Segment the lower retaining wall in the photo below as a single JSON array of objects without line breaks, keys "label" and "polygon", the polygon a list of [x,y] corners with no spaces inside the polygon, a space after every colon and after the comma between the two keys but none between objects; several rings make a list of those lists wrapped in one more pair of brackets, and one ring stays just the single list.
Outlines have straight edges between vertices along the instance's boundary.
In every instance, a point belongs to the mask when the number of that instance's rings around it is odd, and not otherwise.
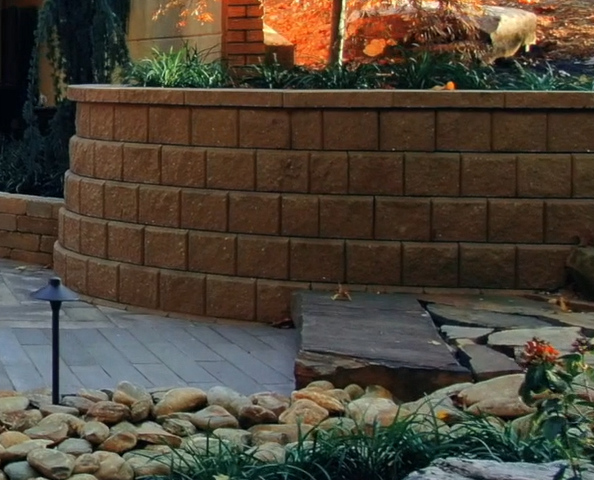
[{"label": "lower retaining wall", "polygon": [[58,212],[65,202],[61,199],[40,197],[14,194],[0,193],[0,258],[8,258],[28,263],[43,265],[52,265],[52,254],[58,233]]}]

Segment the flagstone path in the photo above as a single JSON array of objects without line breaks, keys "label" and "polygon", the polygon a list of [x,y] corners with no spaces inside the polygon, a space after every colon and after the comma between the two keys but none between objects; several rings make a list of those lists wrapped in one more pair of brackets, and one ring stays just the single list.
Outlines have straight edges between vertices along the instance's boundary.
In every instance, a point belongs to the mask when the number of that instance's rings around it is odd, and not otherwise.
[{"label": "flagstone path", "polygon": [[[113,388],[119,381],[126,380],[149,387],[194,386],[206,389],[216,385],[225,385],[246,394],[269,390],[287,393],[293,389],[293,368],[297,345],[296,330],[279,330],[264,325],[199,322],[142,314],[80,302],[64,303],[61,318],[61,393],[74,393],[80,388]],[[31,300],[30,293],[46,284],[53,272],[33,266],[26,266],[7,260],[0,260],[0,389],[30,390],[49,386],[51,381],[51,312],[47,303]]]}]

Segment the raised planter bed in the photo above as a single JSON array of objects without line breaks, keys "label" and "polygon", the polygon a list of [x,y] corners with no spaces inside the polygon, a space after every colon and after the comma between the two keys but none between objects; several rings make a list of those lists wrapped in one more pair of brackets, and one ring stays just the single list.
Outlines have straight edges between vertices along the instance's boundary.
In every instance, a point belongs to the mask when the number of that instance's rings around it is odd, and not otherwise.
[{"label": "raised planter bed", "polygon": [[63,211],[54,266],[69,286],[86,295],[132,305],[181,313],[267,322],[279,320],[287,314],[291,293],[297,289],[334,288],[338,282],[351,284],[353,290],[385,291],[403,288],[551,289],[564,283],[564,263],[576,236],[592,225],[594,217],[594,94],[578,92],[420,91],[299,91],[151,89],[116,86],[71,86],[68,96],[77,103],[77,136],[72,139],[71,166],[66,181],[66,207]]}]

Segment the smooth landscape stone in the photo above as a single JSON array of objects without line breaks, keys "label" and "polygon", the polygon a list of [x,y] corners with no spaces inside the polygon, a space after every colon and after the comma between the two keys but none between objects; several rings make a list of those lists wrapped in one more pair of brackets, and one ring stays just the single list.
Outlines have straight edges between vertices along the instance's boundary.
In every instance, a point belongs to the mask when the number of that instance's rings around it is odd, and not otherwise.
[{"label": "smooth landscape stone", "polygon": [[99,461],[99,468],[93,475],[99,480],[133,480],[134,476],[134,472],[132,468],[123,458],[116,454],[111,452],[98,451],[93,454]]},{"label": "smooth landscape stone", "polygon": [[30,440],[30,437],[21,432],[13,431],[7,431],[0,434],[0,445],[5,448],[9,448],[10,447]]},{"label": "smooth landscape stone", "polygon": [[78,417],[72,415],[61,413],[56,413],[48,415],[41,420],[38,424],[39,427],[47,426],[63,424],[67,424],[69,430],[68,434],[72,436],[79,435],[85,425],[85,421]]},{"label": "smooth landscape stone", "polygon": [[317,427],[319,431],[320,430],[328,433],[332,436],[346,436],[354,434],[358,431],[358,427],[356,423],[353,419],[346,417],[331,417],[321,422]]},{"label": "smooth landscape stone", "polygon": [[27,461],[21,461],[8,464],[4,468],[4,472],[10,480],[28,480],[33,479],[39,476],[39,474],[36,470],[31,467]]},{"label": "smooth landscape stone", "polygon": [[226,409],[232,416],[237,416],[241,408],[252,403],[249,397],[240,394],[231,388],[220,386],[216,386],[209,389],[207,393],[208,406],[220,406]]},{"label": "smooth landscape stone", "polygon": [[371,385],[366,387],[364,394],[359,398],[382,398],[392,400],[394,400],[394,397],[390,391],[383,387],[379,385]]},{"label": "smooth landscape stone", "polygon": [[456,407],[452,399],[447,396],[427,396],[414,402],[411,402],[400,405],[400,407],[416,416],[426,416],[438,418],[448,424],[455,423],[462,420],[464,417],[463,413]]},{"label": "smooth landscape stone", "polygon": [[[430,466],[417,472],[410,473],[404,480],[529,480],[568,480],[574,476],[571,468],[563,462],[555,462],[543,464],[535,464],[515,462],[506,463],[489,460],[475,460],[456,458],[447,458],[433,461]],[[594,480],[594,467],[587,465],[582,472],[582,480]]]},{"label": "smooth landscape stone", "polygon": [[152,422],[145,422],[136,429],[138,440],[141,441],[152,444],[165,445],[177,448],[182,444],[182,438],[165,431],[159,424]]},{"label": "smooth landscape stone", "polygon": [[95,420],[106,424],[107,425],[113,425],[129,418],[130,416],[130,410],[127,406],[111,401],[101,401],[94,404],[88,412],[89,417]]},{"label": "smooth landscape stone", "polygon": [[352,399],[348,393],[343,389],[333,389],[325,392],[327,395],[332,397],[339,401],[341,404],[345,404],[350,402]]},{"label": "smooth landscape stone", "polygon": [[327,418],[328,418],[329,414],[328,410],[320,406],[311,400],[305,399],[301,399],[293,402],[289,408],[279,416],[279,423],[286,424],[305,424],[316,425]]},{"label": "smooth landscape stone", "polygon": [[285,445],[289,443],[296,442],[307,436],[313,428],[313,426],[305,424],[280,424],[276,425],[259,425],[252,427],[248,430],[252,435],[252,441],[253,445],[259,445],[264,443],[273,442],[278,444]]},{"label": "smooth landscape stone", "polygon": [[492,349],[484,345],[479,345],[469,342],[459,341],[457,344],[461,362],[469,367],[472,372],[475,379],[479,382],[500,376],[522,372],[521,368],[516,362],[506,355]]},{"label": "smooth landscape stone", "polygon": [[266,442],[250,448],[246,453],[256,459],[262,462],[269,463],[284,463],[286,455],[286,450],[281,446],[277,443],[273,442]]},{"label": "smooth landscape stone", "polygon": [[48,416],[54,413],[62,413],[69,414],[75,416],[79,416],[81,412],[80,412],[78,408],[73,407],[69,406],[48,404],[39,406],[39,409],[43,416]]},{"label": "smooth landscape stone", "polygon": [[471,373],[456,361],[448,346],[440,336],[432,320],[414,296],[401,294],[376,295],[368,293],[356,293],[356,302],[333,301],[329,292],[317,292],[301,291],[293,294],[292,317],[300,333],[300,347],[295,364],[295,375],[297,388],[302,388],[315,380],[327,380],[337,387],[344,387],[355,382],[364,388],[370,385],[382,385],[401,401],[414,401],[428,391],[453,384],[471,380]]},{"label": "smooth landscape stone", "polygon": [[152,404],[152,399],[151,395],[147,390],[147,389],[139,385],[133,384],[127,381],[123,381],[117,384],[112,400],[117,403],[121,403],[130,407],[136,402],[142,400],[149,400]]},{"label": "smooth landscape stone", "polygon": [[278,423],[278,416],[272,411],[264,407],[257,405],[246,405],[239,410],[238,415],[238,420],[242,428],[248,428],[254,425],[268,423]]},{"label": "smooth landscape stone", "polygon": [[238,429],[221,428],[214,431],[213,436],[236,447],[240,451],[242,451],[251,444],[252,437],[252,433],[246,430]]},{"label": "smooth landscape stone", "polygon": [[28,398],[23,396],[13,396],[7,397],[0,398],[0,413],[8,413],[22,411],[28,408],[30,402]]},{"label": "smooth landscape stone", "polygon": [[551,327],[550,323],[548,323],[535,317],[514,314],[502,313],[485,310],[471,309],[439,304],[429,304],[426,308],[437,325],[441,326],[446,325],[500,329],[532,328]]},{"label": "smooth landscape stone", "polygon": [[181,448],[187,452],[194,455],[215,455],[225,453],[231,448],[229,442],[211,437],[207,437],[200,434],[185,438],[181,444]]},{"label": "smooth landscape stone", "polygon": [[115,453],[120,454],[124,453],[133,449],[136,447],[138,439],[134,433],[128,432],[120,432],[109,436],[104,442],[99,445],[98,449]]},{"label": "smooth landscape stone", "polygon": [[145,477],[160,477],[169,476],[171,472],[170,461],[168,458],[164,458],[162,454],[158,452],[153,452],[149,450],[135,450],[135,451],[124,454],[124,458],[134,471],[135,476],[136,478]]},{"label": "smooth landscape stone", "polygon": [[77,392],[77,396],[87,399],[95,403],[101,401],[106,401],[110,400],[109,395],[103,391],[94,389],[82,388]]},{"label": "smooth landscape stone", "polygon": [[319,380],[315,381],[309,383],[307,387],[312,390],[315,389],[319,389],[325,391],[331,390],[335,388],[334,384],[332,382],[325,380]]},{"label": "smooth landscape stone", "polygon": [[275,413],[277,416],[281,414],[289,407],[290,403],[290,398],[280,394],[273,392],[259,392],[261,393],[254,394],[249,397],[253,404],[263,407]]},{"label": "smooth landscape stone", "polygon": [[58,450],[41,449],[37,449],[30,452],[27,456],[27,460],[32,467],[50,480],[66,480],[71,476],[74,468],[74,461],[72,457]]},{"label": "smooth landscape stone", "polygon": [[495,398],[516,399],[519,395],[519,390],[524,380],[525,374],[521,373],[497,377],[486,381],[471,385],[458,393],[456,397],[459,403],[467,407],[477,403]]},{"label": "smooth landscape stone", "polygon": [[166,393],[154,408],[154,415],[158,417],[177,412],[194,411],[206,406],[207,402],[207,394],[203,391],[197,388],[175,388]]},{"label": "smooth landscape stone", "polygon": [[92,454],[83,454],[75,459],[75,462],[73,472],[76,474],[92,474],[99,470],[100,465],[99,463],[99,459]]},{"label": "smooth landscape stone", "polygon": [[43,418],[42,413],[38,410],[28,410],[26,411],[20,411],[5,413],[0,413],[0,423],[8,429],[22,432],[37,425]]},{"label": "smooth landscape stone", "polygon": [[351,400],[355,400],[363,396],[365,392],[365,391],[360,385],[356,384],[350,384],[345,387],[344,390],[349,396]]},{"label": "smooth landscape stone", "polygon": [[518,395],[514,398],[504,397],[499,397],[494,394],[494,398],[486,399],[479,402],[475,403],[468,408],[465,412],[477,415],[490,415],[505,419],[520,417],[534,412],[535,408],[530,407],[525,404]]},{"label": "smooth landscape stone", "polygon": [[488,345],[491,347],[509,355],[514,355],[514,349],[523,347],[529,341],[536,337],[537,338],[550,342],[552,346],[563,353],[568,353],[572,351],[575,340],[581,336],[581,329],[577,327],[545,327],[547,328],[527,329],[520,329],[497,332],[490,335],[488,339]]},{"label": "smooth landscape stone", "polygon": [[61,404],[68,407],[72,407],[77,409],[80,414],[85,414],[94,406],[96,402],[83,397],[77,396],[67,396],[62,399]]},{"label": "smooth landscape stone", "polygon": [[152,412],[154,405],[151,398],[149,396],[148,398],[144,398],[134,402],[130,408],[130,420],[135,423],[143,421],[149,418]]},{"label": "smooth landscape stone", "polygon": [[191,417],[191,421],[198,429],[208,431],[214,430],[220,428],[239,428],[239,423],[237,418],[230,414],[224,407],[217,405],[211,405],[197,412]]},{"label": "smooth landscape stone", "polygon": [[84,454],[92,453],[93,449],[93,445],[91,443],[84,439],[69,438],[64,441],[58,446],[58,450],[66,454],[69,454],[77,457]]},{"label": "smooth landscape stone", "polygon": [[339,401],[328,394],[316,391],[311,389],[311,385],[304,389],[295,391],[290,395],[293,402],[298,400],[305,399],[312,401],[332,414],[344,413],[344,405]]},{"label": "smooth landscape stone", "polygon": [[109,437],[110,433],[109,427],[103,423],[95,421],[90,421],[85,424],[82,430],[81,435],[84,439],[88,441],[94,445],[98,445],[102,443]]},{"label": "smooth landscape stone", "polygon": [[31,440],[16,444],[0,452],[0,459],[3,463],[26,459],[27,455],[33,450],[46,448],[54,443],[50,440],[46,440],[38,439],[36,440]]},{"label": "smooth landscape stone", "polygon": [[193,435],[197,433],[197,429],[196,428],[191,421],[187,420],[172,418],[166,418],[162,425],[164,430],[174,435],[181,437],[185,437]]},{"label": "smooth landscape stone", "polygon": [[395,404],[392,400],[384,398],[363,397],[349,403],[346,408],[346,412],[350,418],[352,418],[358,426],[367,428],[376,426],[387,427],[393,424],[395,420],[405,418],[411,413]]},{"label": "smooth landscape stone", "polygon": [[66,423],[53,423],[55,424],[39,425],[26,430],[23,432],[32,439],[41,439],[50,440],[56,444],[68,438],[69,428]]},{"label": "smooth landscape stone", "polygon": [[493,328],[470,327],[454,325],[444,325],[439,329],[445,337],[450,341],[461,339],[467,339],[472,340],[476,343],[480,343],[485,340],[490,334],[494,332]]}]

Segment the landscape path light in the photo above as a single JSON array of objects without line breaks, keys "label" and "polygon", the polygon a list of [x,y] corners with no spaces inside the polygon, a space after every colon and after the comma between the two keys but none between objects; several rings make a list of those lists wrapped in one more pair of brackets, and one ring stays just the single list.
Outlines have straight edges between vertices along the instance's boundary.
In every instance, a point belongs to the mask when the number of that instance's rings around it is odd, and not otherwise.
[{"label": "landscape path light", "polygon": [[52,312],[52,403],[57,406],[60,402],[59,383],[60,334],[59,327],[59,321],[61,306],[63,302],[69,302],[79,300],[78,296],[71,290],[61,284],[61,278],[54,277],[49,280],[48,285],[32,293],[32,298],[37,300],[48,301],[50,304]]}]

